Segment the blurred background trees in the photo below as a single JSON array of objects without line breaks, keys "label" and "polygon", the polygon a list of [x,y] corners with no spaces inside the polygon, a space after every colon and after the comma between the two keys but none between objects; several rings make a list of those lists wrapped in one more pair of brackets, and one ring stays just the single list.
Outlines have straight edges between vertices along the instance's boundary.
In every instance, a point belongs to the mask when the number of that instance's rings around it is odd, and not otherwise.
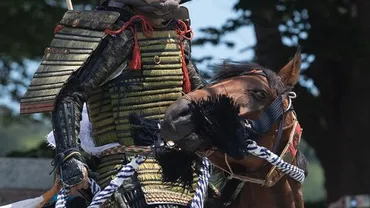
[{"label": "blurred background trees", "polygon": [[235,11],[243,11],[238,18],[227,20],[221,28],[208,28],[204,30],[211,38],[204,39],[200,42],[220,43],[224,34],[249,24],[253,24],[257,41],[254,61],[270,68],[278,70],[282,67],[288,57],[293,55],[297,45],[301,46],[305,63],[301,83],[305,83],[308,79],[312,79],[318,90],[311,87],[299,87],[295,89],[299,96],[295,103],[298,117],[304,129],[304,138],[315,151],[325,172],[325,186],[327,193],[327,201],[331,202],[344,195],[370,194],[370,162],[367,151],[370,144],[367,131],[370,124],[370,97],[368,81],[370,72],[369,68],[370,62],[370,1],[364,0],[351,1],[343,0],[296,0],[274,1],[270,0],[260,1],[245,0],[237,2],[234,6]]},{"label": "blurred background trees", "polygon": [[[369,90],[370,58],[370,0],[264,0],[258,1],[240,0],[234,1],[234,12],[238,14],[237,18],[225,19],[223,26],[203,28],[194,41],[194,45],[225,45],[231,48],[244,43],[228,41],[224,36],[244,27],[253,26],[256,39],[256,46],[248,47],[241,51],[254,50],[254,61],[274,70],[280,69],[294,54],[299,44],[302,50],[303,67],[300,85],[295,89],[298,95],[294,103],[300,121],[304,129],[304,139],[314,150],[324,170],[327,202],[332,202],[345,195],[370,194],[370,162],[367,151],[370,145],[368,130],[370,123],[370,96]],[[45,136],[50,129],[50,124],[43,119],[45,115],[20,117],[8,103],[17,102],[22,95],[33,73],[27,70],[27,62],[40,60],[53,35],[52,31],[66,10],[64,1],[56,0],[33,0],[29,1],[14,0],[0,2],[0,21],[2,28],[0,35],[0,96],[8,102],[0,107],[0,136],[1,140],[0,151],[4,153],[16,144],[23,149],[28,149],[27,142]],[[75,9],[92,9],[100,0],[74,0]],[[50,153],[43,143],[39,148],[30,151],[26,155],[37,156]],[[212,59],[212,54],[195,54],[198,62]],[[203,66],[202,73],[208,77],[214,73]],[[12,153],[12,155],[25,155],[23,153]]]}]

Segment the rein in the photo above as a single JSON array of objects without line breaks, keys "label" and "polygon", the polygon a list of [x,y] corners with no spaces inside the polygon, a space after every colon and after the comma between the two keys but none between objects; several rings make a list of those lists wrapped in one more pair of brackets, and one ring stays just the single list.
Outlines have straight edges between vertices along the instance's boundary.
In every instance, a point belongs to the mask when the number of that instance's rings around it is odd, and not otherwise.
[{"label": "rein", "polygon": [[[290,134],[289,140],[282,152],[280,156],[275,154],[266,148],[257,145],[255,141],[251,140],[246,140],[251,143],[247,147],[247,151],[253,155],[266,160],[273,165],[268,173],[264,179],[255,178],[242,175],[234,173],[229,163],[228,157],[226,153],[224,155],[225,162],[228,168],[228,170],[220,166],[213,163],[214,166],[220,169],[229,174],[229,179],[236,179],[240,180],[244,182],[249,182],[262,185],[268,187],[272,187],[281,177],[275,178],[275,181],[271,178],[276,168],[288,175],[300,183],[303,183],[305,178],[304,171],[301,169],[293,165],[286,162],[282,159],[286,155],[289,150],[292,150],[292,146],[294,143],[294,139],[301,139],[299,134],[299,138],[294,136],[301,130],[299,124],[296,119],[293,123],[293,127]],[[217,149],[211,149],[204,153],[198,152],[196,154],[207,157],[211,155],[217,151]],[[279,175],[282,176],[282,174]]]},{"label": "rein", "polygon": [[[246,153],[249,153],[267,161],[262,167],[252,172],[257,172],[264,168],[268,163],[272,164],[272,167],[264,179],[250,177],[234,173],[230,165],[227,153],[224,154],[224,158],[227,169],[221,167],[213,163],[213,165],[219,168],[229,174],[229,179],[237,179],[246,182],[250,182],[269,187],[273,186],[284,174],[280,173],[285,173],[300,183],[303,183],[305,176],[304,170],[284,161],[283,159],[286,154],[288,149],[293,149],[293,139],[300,140],[301,134],[301,129],[292,108],[292,99],[296,98],[294,91],[278,96],[262,114],[258,120],[245,120],[245,126],[252,134],[245,140],[248,144],[245,148]],[[264,147],[258,146],[256,142],[261,136],[265,135],[270,130],[272,125],[280,120],[277,132],[277,137],[274,143],[273,152]],[[283,130],[290,127],[284,128],[284,122],[285,114],[290,112],[294,113],[293,114],[294,121],[292,125],[293,127],[290,134],[289,140],[280,156],[277,155],[279,145],[281,141]],[[197,152],[197,154],[207,157],[214,153],[217,149],[213,148],[202,154],[201,152]],[[288,99],[288,106],[285,111],[283,99],[285,95]],[[253,72],[253,74],[257,74],[265,76],[263,73]],[[275,173],[277,172],[276,168],[282,172]],[[295,157],[296,150],[294,153],[293,157]],[[299,134],[299,138],[295,136]]]}]

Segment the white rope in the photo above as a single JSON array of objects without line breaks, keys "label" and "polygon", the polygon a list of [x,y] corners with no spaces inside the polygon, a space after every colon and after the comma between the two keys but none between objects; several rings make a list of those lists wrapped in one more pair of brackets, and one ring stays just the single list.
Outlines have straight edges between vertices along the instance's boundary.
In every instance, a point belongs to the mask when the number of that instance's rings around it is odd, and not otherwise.
[{"label": "white rope", "polygon": [[286,111],[285,112],[289,110],[290,110],[292,103],[292,99],[295,99],[297,97],[296,93],[291,91],[291,92],[288,93],[288,106]]},{"label": "white rope", "polygon": [[192,208],[203,208],[204,206],[204,201],[208,186],[210,175],[210,164],[209,160],[205,157],[203,157],[201,171],[202,174],[201,175],[199,178],[197,185],[197,190],[196,188],[195,194],[192,200],[191,207]]},{"label": "white rope", "polygon": [[247,149],[247,151],[253,155],[266,160],[280,170],[302,184],[304,182],[305,176],[304,170],[301,169],[293,165],[286,162],[281,158],[266,148],[258,145],[255,141],[251,140],[246,140],[251,144],[248,144]]},{"label": "white rope", "polygon": [[70,189],[66,187],[63,187],[59,192],[57,197],[57,201],[55,207],[56,208],[66,208],[66,204],[69,192],[70,192]]},{"label": "white rope", "polygon": [[[145,161],[144,156],[136,155],[131,161],[131,162],[127,164],[123,167],[121,169],[117,174],[115,178],[110,182],[108,186],[101,190],[100,186],[91,178],[89,178],[89,183],[91,191],[94,196],[93,200],[89,206],[89,208],[96,208],[103,204],[107,199],[111,197],[114,192],[121,186],[123,182],[131,177],[142,163]],[[55,208],[66,208],[66,203],[70,189],[66,187],[63,187],[58,194]]]},{"label": "white rope", "polygon": [[100,192],[101,190],[100,186],[98,185],[94,179],[90,178],[89,179],[89,183],[92,195],[94,196]]},{"label": "white rope", "polygon": [[107,199],[111,197],[113,193],[117,191],[124,181],[127,180],[135,173],[139,166],[141,164],[145,161],[144,157],[140,155],[136,155],[135,158],[132,159],[130,163],[126,164],[118,173],[116,177],[112,180],[111,181],[108,186],[103,189],[103,190],[96,194],[95,195],[92,202],[88,207],[89,208],[97,208],[104,203]]},{"label": "white rope", "polygon": [[[137,155],[131,162],[121,169],[117,175],[104,190],[100,191],[96,191],[92,188],[92,192],[94,197],[92,202],[88,208],[95,208],[100,207],[100,205],[104,203],[107,199],[111,197],[114,192],[122,185],[123,181],[131,177],[137,169],[140,164],[144,162],[145,159],[141,156]],[[208,186],[210,175],[210,162],[205,156],[202,161],[201,175],[198,181],[198,185],[191,203],[191,208],[204,208],[204,201]],[[94,183],[90,183],[91,188],[94,185],[100,190],[99,186],[96,182],[91,179]]]}]

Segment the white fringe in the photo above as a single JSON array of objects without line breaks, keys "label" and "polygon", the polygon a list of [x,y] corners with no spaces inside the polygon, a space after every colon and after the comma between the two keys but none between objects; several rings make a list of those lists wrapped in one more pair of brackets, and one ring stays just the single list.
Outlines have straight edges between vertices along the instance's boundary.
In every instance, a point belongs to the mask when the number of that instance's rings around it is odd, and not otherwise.
[{"label": "white fringe", "polygon": [[[82,119],[80,123],[80,134],[81,146],[84,151],[90,154],[97,156],[102,152],[107,149],[121,145],[118,143],[112,143],[101,146],[95,146],[95,144],[91,136],[91,124],[88,116],[86,104],[84,104],[82,114]],[[47,142],[50,147],[54,149],[56,147],[55,142],[53,131],[51,131],[47,136]]]}]

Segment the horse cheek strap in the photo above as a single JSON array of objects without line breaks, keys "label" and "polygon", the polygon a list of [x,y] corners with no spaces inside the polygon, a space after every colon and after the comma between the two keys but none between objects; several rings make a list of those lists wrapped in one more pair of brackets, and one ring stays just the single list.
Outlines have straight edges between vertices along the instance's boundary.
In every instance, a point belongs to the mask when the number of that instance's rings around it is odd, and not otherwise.
[{"label": "horse cheek strap", "polygon": [[279,96],[279,97],[275,99],[267,109],[263,113],[259,119],[250,121],[252,125],[254,131],[261,135],[267,132],[276,121],[281,119],[284,113],[283,105],[283,101],[282,97],[284,96]]}]

